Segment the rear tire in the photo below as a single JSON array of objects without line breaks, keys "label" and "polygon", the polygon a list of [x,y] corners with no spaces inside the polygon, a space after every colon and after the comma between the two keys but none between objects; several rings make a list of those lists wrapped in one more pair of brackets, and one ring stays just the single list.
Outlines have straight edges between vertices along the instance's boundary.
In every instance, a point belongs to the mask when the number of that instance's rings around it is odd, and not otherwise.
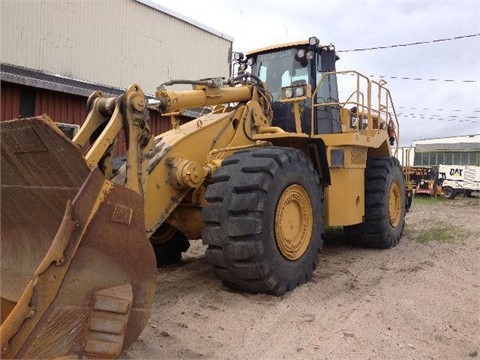
[{"label": "rear tire", "polygon": [[206,253],[206,261],[213,266],[216,276],[228,286],[243,291],[268,293],[279,296],[310,279],[318,262],[318,253],[322,245],[321,235],[322,229],[322,192],[317,174],[311,162],[302,152],[291,148],[269,147],[238,152],[225,160],[213,176],[213,183],[207,187],[206,199],[210,204],[203,208],[202,215],[207,227],[201,232],[204,243],[208,245]]},{"label": "rear tire", "polygon": [[405,184],[400,165],[396,158],[388,157],[380,157],[376,158],[368,158],[365,173],[365,219],[363,223],[344,227],[345,237],[350,244],[376,248],[390,248],[396,246],[400,240],[404,229],[406,208]]}]

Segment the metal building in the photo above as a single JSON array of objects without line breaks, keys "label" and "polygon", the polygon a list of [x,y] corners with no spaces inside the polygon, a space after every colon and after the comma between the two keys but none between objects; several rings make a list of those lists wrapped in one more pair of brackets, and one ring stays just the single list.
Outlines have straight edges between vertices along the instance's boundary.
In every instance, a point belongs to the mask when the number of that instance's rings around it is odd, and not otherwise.
[{"label": "metal building", "polygon": [[408,148],[400,148],[397,157],[403,166],[409,165],[420,166],[455,165],[480,165],[480,134],[457,136],[438,138],[414,140],[412,146]]},{"label": "metal building", "polygon": [[225,76],[229,76],[229,53],[232,43],[232,38],[175,13],[150,1],[144,0],[89,1],[81,0],[64,1],[52,0],[20,1],[12,0],[1,1],[2,24],[1,41],[2,62],[32,69],[44,71],[75,79],[121,88],[125,88],[134,83],[140,84],[146,93],[152,94],[160,83],[169,79]]},{"label": "metal building", "polygon": [[480,134],[475,135],[457,136],[413,141],[413,145],[415,150],[414,159],[414,165],[419,166],[452,165],[480,165]]},{"label": "metal building", "polygon": [[[72,0],[68,1],[48,0],[25,1],[5,0],[0,2],[1,18],[1,120],[37,115],[48,113],[55,121],[80,124],[86,116],[85,105],[87,97],[95,90],[101,90],[110,95],[118,95],[133,83],[139,84],[146,94],[154,94],[157,86],[163,82],[172,79],[196,79],[210,77],[228,77],[230,70],[230,56],[233,38],[187,18],[148,0],[124,0],[106,1]],[[168,119],[152,113],[151,126],[155,134],[168,130],[170,124]]]}]

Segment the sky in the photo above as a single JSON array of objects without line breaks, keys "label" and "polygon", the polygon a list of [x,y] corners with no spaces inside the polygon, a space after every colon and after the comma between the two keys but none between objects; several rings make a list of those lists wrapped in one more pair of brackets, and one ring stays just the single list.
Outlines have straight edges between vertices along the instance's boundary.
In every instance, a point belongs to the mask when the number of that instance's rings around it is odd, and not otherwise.
[{"label": "sky", "polygon": [[[198,1],[154,0],[160,5],[234,38],[232,50],[244,52],[269,45],[307,39],[311,36],[317,36],[322,44],[334,44],[340,56],[336,70],[356,70],[377,80],[383,76],[392,95],[395,108],[399,116],[400,146],[411,146],[413,140],[463,135],[480,134],[480,0],[430,1],[415,0],[391,1],[249,0],[206,0]],[[389,48],[364,51],[341,51],[346,50],[384,47]],[[416,42],[427,42],[417,45],[394,47],[389,45],[410,44]],[[342,94],[342,84],[339,84],[340,99],[350,94]],[[455,41],[434,41],[458,37]]]}]

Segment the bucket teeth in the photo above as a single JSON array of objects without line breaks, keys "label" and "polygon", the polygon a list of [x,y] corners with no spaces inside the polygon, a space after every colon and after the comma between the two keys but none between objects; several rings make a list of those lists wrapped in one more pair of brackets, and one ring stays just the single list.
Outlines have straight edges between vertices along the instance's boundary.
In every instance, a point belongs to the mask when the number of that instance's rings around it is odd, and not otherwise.
[{"label": "bucket teeth", "polygon": [[121,352],[126,328],[133,299],[132,285],[127,283],[119,286],[101,290],[94,294],[94,302],[89,321],[88,332],[84,352],[88,356],[100,358],[105,357],[111,358],[118,357]]}]

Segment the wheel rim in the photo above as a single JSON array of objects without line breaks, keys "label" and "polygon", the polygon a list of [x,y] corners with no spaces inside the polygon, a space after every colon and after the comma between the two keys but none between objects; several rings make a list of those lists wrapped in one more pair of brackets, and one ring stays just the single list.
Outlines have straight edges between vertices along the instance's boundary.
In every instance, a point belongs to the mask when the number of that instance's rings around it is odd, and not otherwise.
[{"label": "wheel rim", "polygon": [[399,183],[395,179],[390,186],[389,192],[388,203],[388,212],[390,224],[394,227],[398,226],[400,222],[401,218],[402,206],[402,193],[401,188]]},{"label": "wheel rim", "polygon": [[160,244],[165,243],[172,238],[177,230],[172,226],[167,223],[163,223],[155,232],[150,238],[150,241],[155,244]]},{"label": "wheel rim", "polygon": [[307,191],[301,186],[296,184],[288,187],[283,193],[279,200],[276,211],[275,220],[275,236],[278,247],[282,255],[289,260],[297,260],[304,254],[310,242],[313,226],[313,212],[311,203]]},{"label": "wheel rim", "polygon": [[447,187],[447,188],[444,189],[444,194],[446,198],[451,198],[449,197],[453,194],[452,193],[451,189]]}]

